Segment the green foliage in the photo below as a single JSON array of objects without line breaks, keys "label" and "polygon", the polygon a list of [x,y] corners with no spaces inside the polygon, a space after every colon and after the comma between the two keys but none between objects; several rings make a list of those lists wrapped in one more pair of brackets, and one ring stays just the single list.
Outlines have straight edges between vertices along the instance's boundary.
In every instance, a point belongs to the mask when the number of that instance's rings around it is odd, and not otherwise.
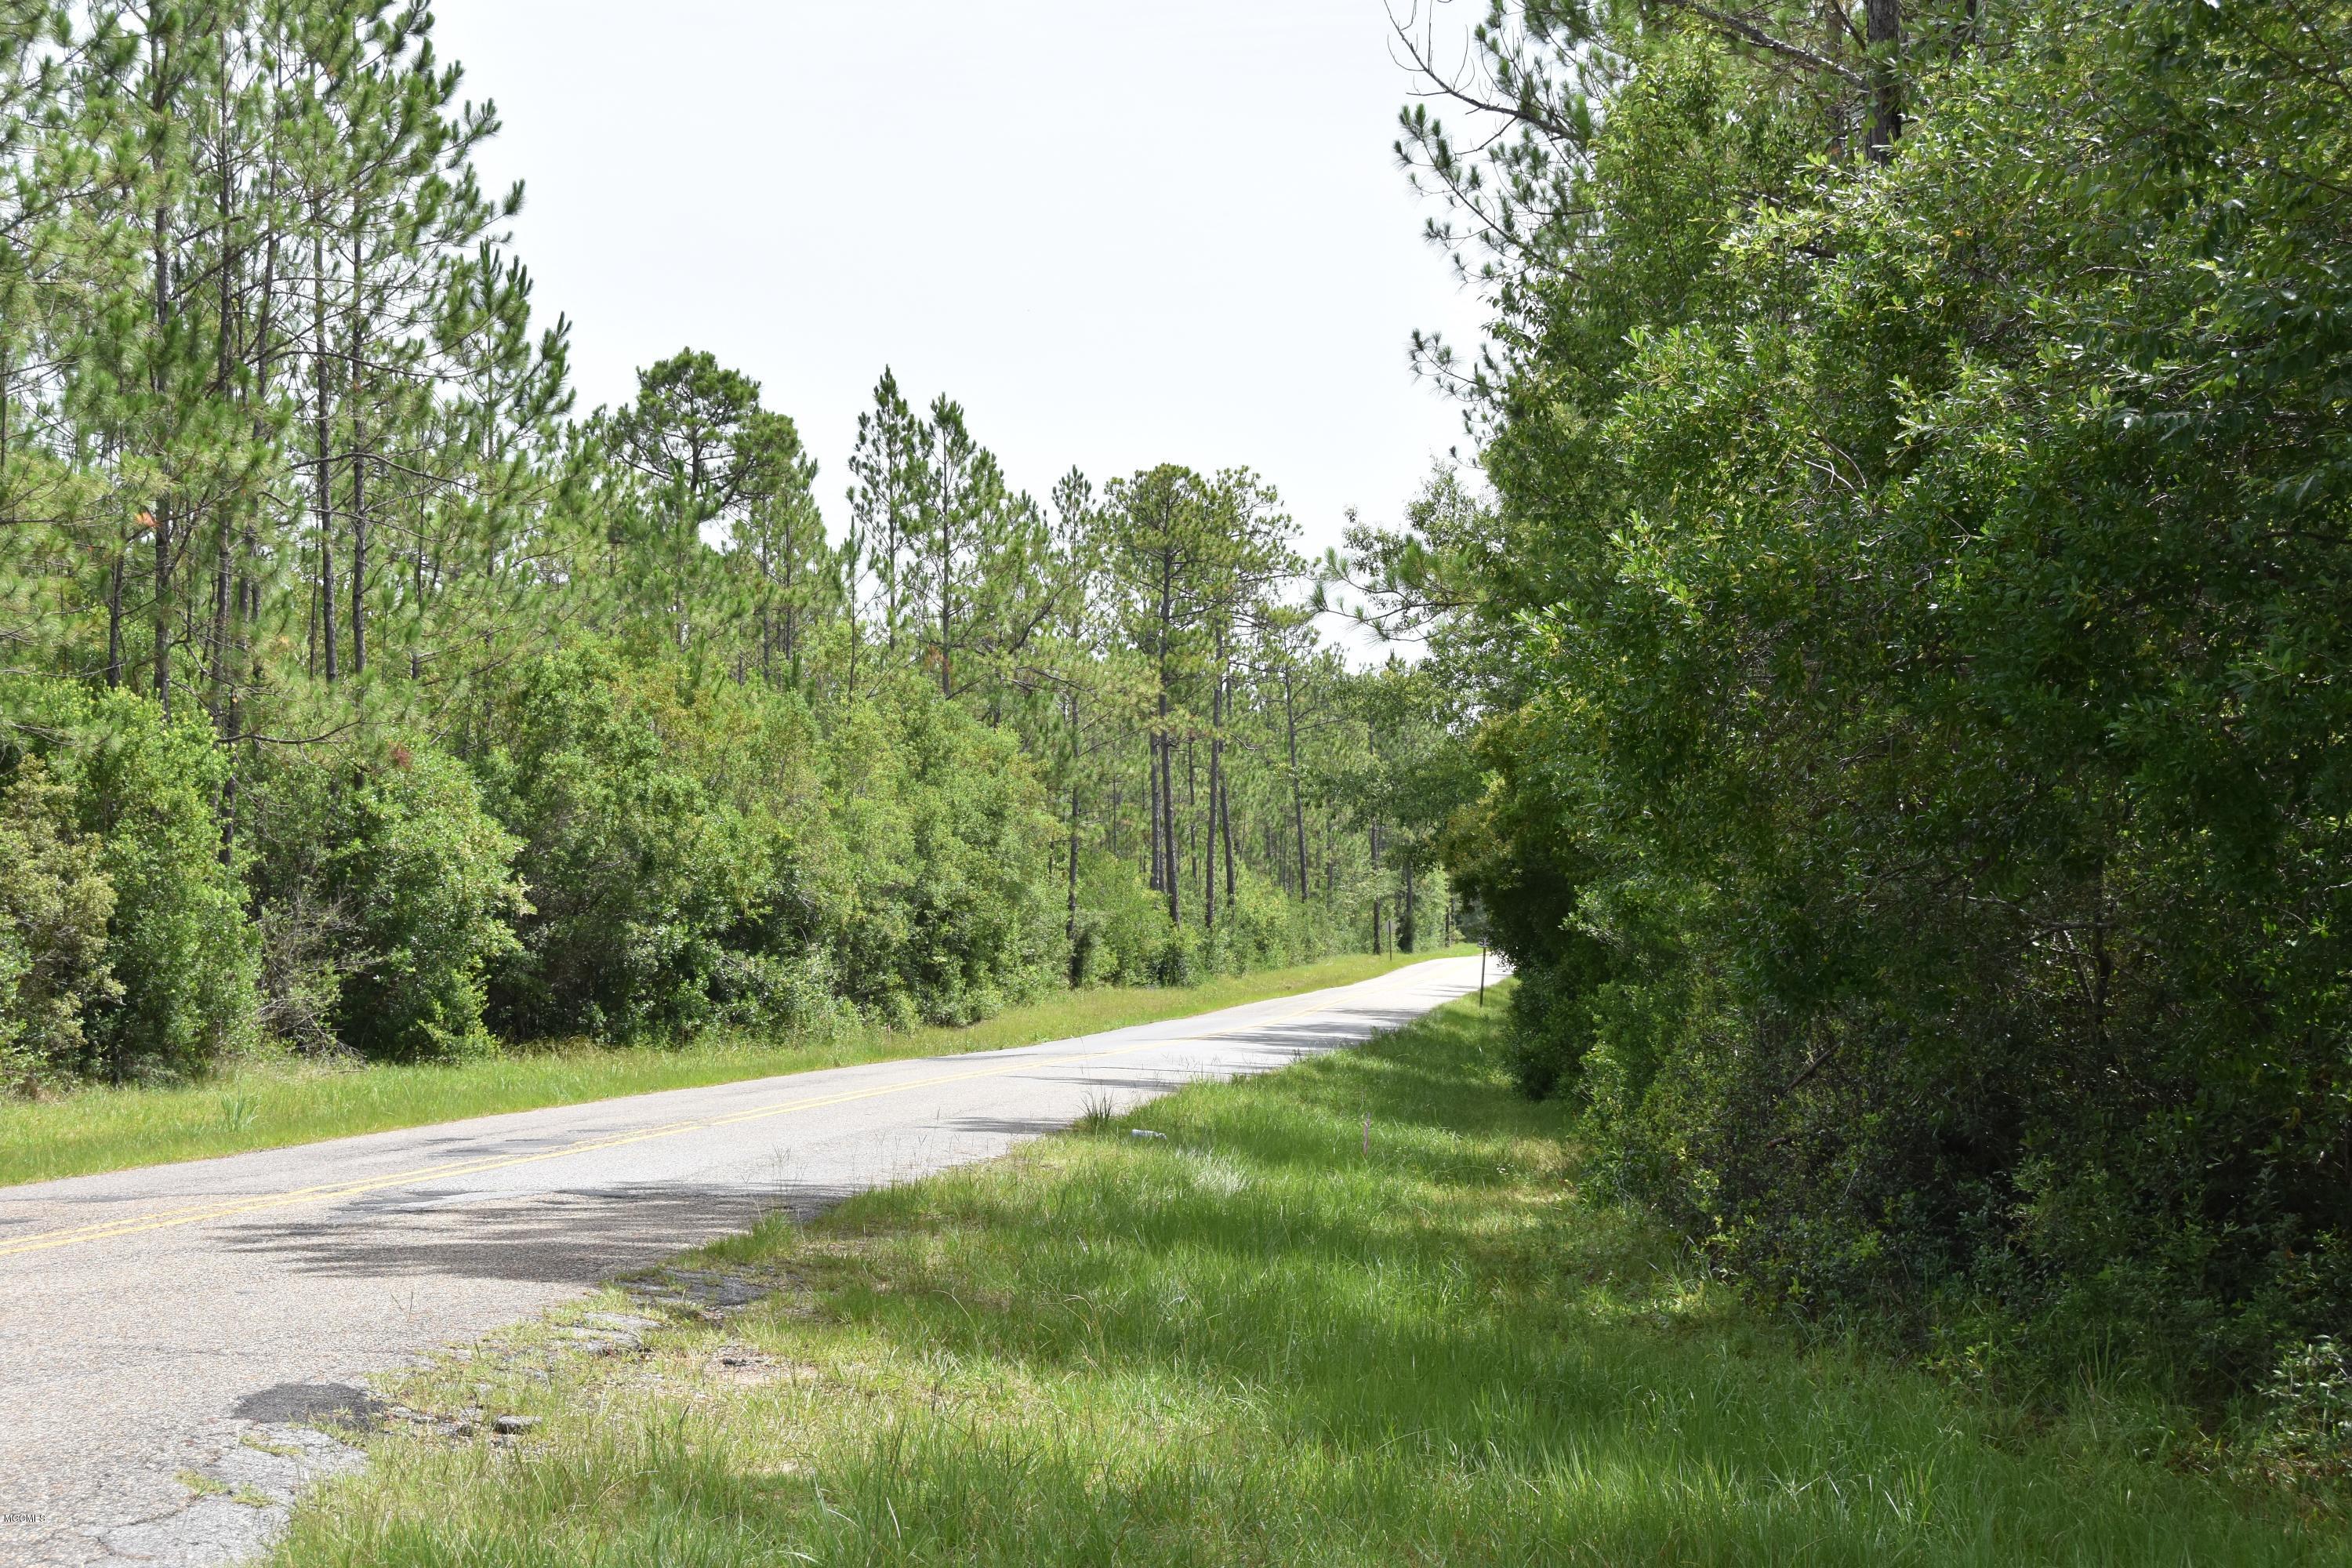
[{"label": "green foliage", "polygon": [[342,1037],[365,1053],[393,1056],[439,1056],[483,1050],[491,1044],[482,1024],[487,968],[520,949],[507,922],[530,910],[509,867],[519,845],[485,813],[474,780],[456,761],[433,751],[394,746],[385,769],[352,794],[352,834],[346,873],[360,905],[360,927],[370,955],[343,987]]},{"label": "green foliage", "polygon": [[2320,1501],[2340,1496],[2347,1482],[2352,1480],[2352,1362],[2336,1339],[2324,1337],[2289,1349],[2262,1392],[2264,1418],[2252,1448],[2252,1458],[2275,1479],[2311,1488]]},{"label": "green foliage", "polygon": [[71,756],[83,828],[102,837],[101,864],[117,896],[109,932],[109,966],[123,988],[122,1000],[89,1032],[109,1075],[114,1079],[196,1073],[250,1038],[256,945],[235,866],[223,850],[211,801],[226,781],[226,764],[200,717],[166,721],[152,703],[120,694],[92,703],[90,726]]},{"label": "green foliage", "polygon": [[[1335,936],[1312,906],[1297,900],[1253,868],[1244,868],[1230,901],[1220,907],[1219,923],[1206,934],[1204,964],[1219,973],[1235,973],[1305,962],[1329,951]],[[1423,952],[1435,948],[1434,933],[1424,933]]]},{"label": "green foliage", "polygon": [[717,1016],[726,934],[758,913],[763,889],[758,832],[662,743],[659,698],[608,658],[570,654],[534,661],[518,670],[498,706],[498,743],[482,763],[486,794],[497,816],[521,842],[516,864],[535,906],[520,925],[520,952],[498,975],[493,999],[501,1026],[519,1037],[568,1033],[625,1037],[654,1027],[699,1026]]},{"label": "green foliage", "polygon": [[[2342,1092],[2352,920],[2344,696],[2352,289],[2332,261],[2352,238],[2352,137],[2327,62],[2352,51],[2352,9],[2185,1],[1889,6],[1903,30],[1864,59],[1807,32],[1795,6],[1755,14],[1813,55],[1760,55],[1717,13],[1632,28],[1593,6],[1571,46],[1506,28],[1487,39],[1527,135],[1509,153],[1535,184],[1475,186],[1426,120],[1410,149],[1462,203],[1510,202],[1522,226],[1493,251],[1503,330],[1477,387],[1496,500],[1488,539],[1431,521],[1401,588],[1463,587],[1437,658],[1480,682],[1488,795],[1450,828],[1449,860],[1528,980],[1517,1010],[1526,1086],[1576,1095],[1613,1173],[1767,1298],[1816,1318],[1893,1320],[1954,1363],[2063,1379],[2091,1364],[2226,1394],[2267,1376],[2282,1349],[2338,1328],[2352,1290],[2352,1107]],[[1905,107],[1900,141],[1872,158],[1852,139],[1892,93]]]},{"label": "green foliage", "polygon": [[[534,324],[530,279],[499,234],[521,195],[487,192],[472,160],[498,124],[434,50],[431,8],[402,0],[195,0],[166,5],[0,0],[0,579],[1,721],[23,728],[72,807],[54,836],[34,805],[12,908],[44,932],[99,894],[68,862],[87,852],[115,897],[102,963],[89,967],[49,935],[9,939],[11,1078],[201,1075],[255,1036],[307,1053],[425,1061],[544,1034],[612,1039],[982,1018],[1058,979],[1199,975],[1364,942],[1393,872],[1340,799],[1332,759],[1373,752],[1344,667],[1306,636],[1292,525],[1272,487],[1247,470],[1160,468],[1100,487],[1071,469],[1043,501],[1013,482],[956,398],[911,399],[886,370],[852,456],[848,528],[831,540],[801,427],[719,354],[689,349],[644,369],[627,403],[572,418],[564,323]],[[1164,915],[1147,937],[1114,879],[1101,910],[1079,908],[1080,866],[1105,858],[1136,868]]]},{"label": "green foliage", "polygon": [[107,933],[115,903],[114,889],[100,868],[99,847],[77,834],[68,790],[50,780],[41,762],[26,757],[0,792],[0,1089],[40,1086],[89,1068],[85,1016],[118,999],[121,988],[107,969]]},{"label": "green foliage", "polygon": [[1076,984],[1186,985],[1209,973],[1240,973],[1307,962],[1332,950],[1334,937],[1317,907],[1298,901],[1253,871],[1244,873],[1233,901],[1222,908],[1218,925],[1206,931],[1169,921],[1164,897],[1150,890],[1132,863],[1097,854],[1087,860],[1082,874],[1074,972]]},{"label": "green foliage", "polygon": [[1051,825],[1009,742],[915,680],[901,682],[856,709],[829,734],[792,694],[633,670],[602,655],[573,654],[535,661],[519,670],[499,705],[499,742],[482,765],[493,810],[522,840],[517,865],[536,907],[520,924],[522,953],[498,976],[497,1010],[509,1031],[625,1036],[724,1022],[775,1025],[821,1020],[835,994],[860,1008],[905,1021],[970,1022],[1030,993],[1055,961],[1044,891]]},{"label": "green foliage", "polygon": [[75,934],[52,933],[81,947],[80,921],[105,909],[103,962],[68,957],[67,967],[83,978],[43,982],[66,987],[52,998],[75,997],[80,1040],[75,1059],[56,1064],[120,1081],[193,1074],[252,1040],[257,951],[234,857],[223,845],[211,803],[227,783],[227,766],[201,718],[166,719],[154,702],[125,693],[88,694],[43,684],[8,688],[11,707],[26,715],[12,788],[26,813],[17,828],[32,858],[48,869],[26,874],[30,900],[76,922]]},{"label": "green foliage", "polygon": [[831,739],[831,767],[838,794],[841,842],[856,861],[852,901],[839,934],[841,967],[849,996],[868,1006],[891,1007],[894,992],[916,1017],[934,1022],[971,1022],[1029,994],[1066,966],[1047,896],[1048,849],[1055,833],[1034,781],[1011,741],[916,681],[908,679]]},{"label": "green foliage", "polygon": [[417,1059],[481,1053],[492,1047],[483,1018],[487,972],[520,950],[510,925],[530,909],[509,868],[519,845],[488,816],[473,778],[460,763],[425,745],[393,742],[365,763],[351,757],[331,765],[290,759],[253,781],[252,816],[262,850],[250,875],[265,931],[282,943],[300,932],[300,951],[274,955],[283,978],[271,997],[283,1022],[308,1024],[314,1043],[330,1038],[372,1058]]},{"label": "green foliage", "polygon": [[1098,853],[1085,859],[1079,889],[1080,910],[1074,938],[1076,952],[1073,969],[1074,984],[1101,983],[1129,984],[1159,983],[1173,935],[1163,899],[1152,892],[1133,863]]}]

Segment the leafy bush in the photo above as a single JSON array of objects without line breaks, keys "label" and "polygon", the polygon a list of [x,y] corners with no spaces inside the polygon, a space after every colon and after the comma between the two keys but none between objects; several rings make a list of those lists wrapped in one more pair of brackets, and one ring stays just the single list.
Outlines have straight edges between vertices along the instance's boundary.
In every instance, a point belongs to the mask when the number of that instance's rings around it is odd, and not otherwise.
[{"label": "leafy bush", "polygon": [[1548,1099],[1578,1078],[1591,1045],[1588,997],[1564,982],[1556,967],[1532,966],[1514,989],[1508,1006],[1507,1042],[1513,1076],[1521,1090],[1533,1099]]},{"label": "leafy bush", "polygon": [[1082,855],[1080,868],[1078,948],[1083,956],[1082,983],[1133,985],[1157,984],[1170,939],[1170,923],[1164,897],[1150,889],[1136,866],[1128,859],[1097,850]]},{"label": "leafy bush", "polygon": [[1916,111],[1884,163],[1825,145],[1822,127],[1848,88],[1763,73],[1701,16],[1618,34],[1600,8],[1545,8],[1550,28],[1492,35],[1531,54],[1530,89],[1564,106],[1596,83],[1607,112],[1568,112],[1511,155],[1544,210],[1521,213],[1492,374],[1494,534],[1451,549],[1481,608],[1474,632],[1437,655],[1486,671],[1494,714],[1479,740],[1495,789],[1458,822],[1449,857],[1519,967],[1518,1066],[1531,1091],[1574,1091],[1609,1168],[1761,1295],[1813,1317],[1952,1328],[2059,1383],[2087,1364],[2221,1398],[2257,1384],[2287,1348],[2340,1330],[2352,1286],[2352,1106],[2342,1091],[2352,1025],[2352,705],[2345,395],[2352,284],[2332,262],[2352,240],[2352,140],[2320,62],[2343,56],[2352,10],[2171,0],[2021,1],[1927,43],[1960,8],[1908,7],[1897,76]]},{"label": "leafy bush", "polygon": [[1173,924],[1164,928],[1160,942],[1151,956],[1148,973],[1150,983],[1163,986],[1179,987],[1196,984],[1203,973],[1202,932],[1198,927],[1188,924]]},{"label": "leafy bush", "polygon": [[509,1031],[628,1036],[652,1029],[803,1025],[834,1016],[834,997],[888,1021],[971,1022],[1054,979],[1060,954],[1043,883],[1052,825],[1017,747],[912,679],[884,689],[824,731],[797,696],[580,653],[533,662],[519,671],[500,702],[499,742],[479,765],[493,812],[522,842],[517,863],[535,908],[519,925],[523,951],[496,976],[494,1009]]},{"label": "leafy bush", "polygon": [[0,946],[0,970],[15,970],[16,1051],[37,1054],[51,1071],[128,1081],[197,1076],[254,1041],[257,945],[239,876],[241,854],[228,848],[215,805],[227,790],[230,766],[200,711],[167,717],[155,702],[129,691],[92,691],[63,681],[17,680],[0,688],[0,710],[11,715],[15,740],[0,750],[8,808],[0,850],[14,934]]},{"label": "leafy bush", "polygon": [[42,762],[27,756],[0,789],[0,1093],[69,1078],[90,1068],[84,1019],[120,998],[121,987],[107,969],[107,933],[116,897],[101,868],[100,848],[76,833],[68,791],[49,778]]},{"label": "leafy bush", "polygon": [[1302,904],[1250,868],[1241,868],[1233,900],[1221,897],[1216,926],[1205,931],[1191,911],[1182,927],[1171,925],[1164,894],[1151,890],[1133,862],[1097,850],[1082,857],[1075,973],[1077,983],[1174,986],[1194,984],[1205,974],[1235,973],[1309,961],[1332,951],[1337,944],[1322,906]]},{"label": "leafy bush", "polygon": [[49,768],[70,794],[76,833],[97,845],[97,865],[115,894],[107,929],[105,963],[119,992],[83,1014],[89,1068],[117,1080],[195,1076],[252,1041],[256,1010],[257,945],[234,858],[226,853],[215,804],[226,782],[228,764],[200,712],[166,719],[155,702],[126,692],[85,693],[77,689],[49,685],[36,694]]},{"label": "leafy bush", "polygon": [[350,752],[331,763],[292,760],[269,770],[254,783],[252,813],[258,849],[252,879],[262,908],[264,932],[279,950],[270,964],[274,1007],[297,1039],[324,1036],[371,1057],[410,1059],[478,1053],[491,1047],[483,1019],[488,968],[520,950],[510,925],[530,909],[509,868],[518,844],[488,816],[470,773],[454,759],[427,746],[393,742],[362,764]]},{"label": "leafy bush", "polygon": [[532,660],[519,670],[499,701],[499,742],[478,766],[492,814],[520,842],[515,863],[534,906],[519,925],[520,950],[493,974],[491,1005],[504,1033],[519,1037],[570,1033],[624,1037],[658,1027],[694,1027],[712,1021],[720,938],[751,910],[762,888],[759,848],[740,818],[674,757],[638,678],[615,661],[586,653]]},{"label": "leafy bush", "polygon": [[828,770],[839,842],[856,848],[844,920],[836,929],[840,967],[852,1000],[886,1016],[906,1011],[936,1023],[972,1022],[1059,979],[1066,963],[1059,916],[1049,899],[1048,857],[1056,832],[1034,776],[1013,741],[943,700],[919,679],[889,689],[827,741]]},{"label": "leafy bush", "polygon": [[1219,973],[1238,973],[1307,962],[1330,952],[1332,942],[1320,909],[1300,902],[1253,868],[1240,867],[1233,899],[1221,903],[1216,925],[1206,942],[1206,962]]}]

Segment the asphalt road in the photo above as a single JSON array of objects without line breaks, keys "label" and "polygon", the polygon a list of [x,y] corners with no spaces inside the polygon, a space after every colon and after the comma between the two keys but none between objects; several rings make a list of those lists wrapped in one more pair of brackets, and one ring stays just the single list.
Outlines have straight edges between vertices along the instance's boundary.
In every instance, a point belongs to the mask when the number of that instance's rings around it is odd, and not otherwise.
[{"label": "asphalt road", "polygon": [[1195,1079],[1263,1072],[1388,1030],[1478,987],[1478,959],[1430,961],[1355,985],[1015,1050],[882,1063],[469,1121],[232,1157],[0,1189],[0,1565],[234,1563],[260,1547],[302,1485],[358,1458],[303,1422],[376,1374],[527,1317],[781,1209],[805,1216],[852,1193],[992,1156],[1103,1105],[1120,1110]]}]

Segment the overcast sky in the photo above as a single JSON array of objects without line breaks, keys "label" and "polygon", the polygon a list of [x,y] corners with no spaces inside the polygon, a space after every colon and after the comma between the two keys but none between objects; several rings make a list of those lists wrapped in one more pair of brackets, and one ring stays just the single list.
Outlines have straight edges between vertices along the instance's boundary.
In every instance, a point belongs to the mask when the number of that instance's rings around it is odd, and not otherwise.
[{"label": "overcast sky", "polygon": [[635,369],[690,344],[761,380],[769,405],[793,416],[823,466],[819,492],[837,530],[856,419],[886,363],[913,398],[950,392],[1017,484],[1042,495],[1074,463],[1099,480],[1160,461],[1255,468],[1278,486],[1313,549],[1335,541],[1345,507],[1388,519],[1460,434],[1457,410],[1410,374],[1406,341],[1416,326],[1470,335],[1478,313],[1419,233],[1425,212],[1392,163],[1393,119],[1409,84],[1391,57],[1383,0],[437,0],[437,47],[467,68],[466,96],[496,101],[506,129],[479,162],[493,185],[527,182],[516,237],[543,313],[571,316],[582,409],[630,395]]}]

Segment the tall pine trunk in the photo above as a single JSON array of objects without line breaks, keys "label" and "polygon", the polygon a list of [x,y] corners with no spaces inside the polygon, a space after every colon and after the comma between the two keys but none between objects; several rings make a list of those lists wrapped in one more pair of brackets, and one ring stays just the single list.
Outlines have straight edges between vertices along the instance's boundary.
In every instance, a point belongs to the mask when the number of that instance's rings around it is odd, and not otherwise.
[{"label": "tall pine trunk", "polygon": [[1156,790],[1158,795],[1165,860],[1163,881],[1171,925],[1181,923],[1181,895],[1175,843],[1172,788],[1172,736],[1171,732],[1171,659],[1174,609],[1174,555],[1172,548],[1163,547],[1160,553],[1160,578],[1158,611],[1158,713]]},{"label": "tall pine trunk", "polygon": [[1158,773],[1159,738],[1156,732],[1148,736],[1147,772],[1147,803],[1149,844],[1147,881],[1152,892],[1163,892],[1162,881],[1163,863],[1160,847]]},{"label": "tall pine trunk", "polygon": [[[233,195],[228,148],[229,142],[227,54],[221,57],[219,122],[215,168],[217,184],[220,253],[217,263],[215,394],[225,400],[233,396],[235,295],[233,284],[239,258],[231,238]],[[234,507],[221,503],[215,532],[211,623],[208,640],[210,676],[209,709],[216,732],[224,728],[230,680],[229,650],[232,582],[236,532]]]},{"label": "tall pine trunk", "polygon": [[1067,907],[1065,939],[1073,943],[1071,984],[1076,984],[1079,978],[1075,943],[1078,900],[1078,863],[1081,801],[1078,768],[1081,753],[1081,737],[1078,700],[1074,690],[1066,699],[1070,734],[1070,804],[1067,848]]},{"label": "tall pine trunk", "polygon": [[352,249],[352,315],[349,337],[351,362],[349,368],[352,433],[351,462],[352,547],[350,614],[352,647],[352,674],[355,679],[364,675],[366,664],[365,593],[367,578],[368,516],[365,502],[365,429],[362,416],[364,405],[361,366],[364,359],[362,334],[365,310],[362,270],[362,245],[355,227]]},{"label": "tall pine trunk", "polygon": [[332,551],[331,458],[330,448],[330,359],[326,320],[324,238],[322,225],[314,233],[313,326],[314,337],[316,508],[319,530],[319,593],[324,679],[331,685],[338,677],[338,637],[335,620],[336,595]]},{"label": "tall pine trunk", "polygon": [[154,599],[153,679],[155,696],[166,718],[171,714],[170,659],[172,645],[172,527],[168,508],[161,508],[152,517]]},{"label": "tall pine trunk", "polygon": [[[153,682],[156,698],[166,718],[171,714],[170,663],[172,641],[173,518],[170,505],[159,495],[149,520],[153,547]],[[157,363],[150,381],[160,403],[165,403],[170,393],[162,362],[171,320],[168,210],[160,200],[155,210],[153,233],[154,310],[157,342]],[[157,71],[158,101],[152,106],[159,116],[166,110],[163,72]]]},{"label": "tall pine trunk", "polygon": [[[165,31],[152,28],[148,34],[149,137],[154,152],[152,172],[158,184],[151,227],[152,294],[152,308],[155,337],[148,383],[161,419],[168,420],[173,393],[166,363],[172,312],[170,262],[171,226],[165,167],[167,138],[160,131],[172,107],[171,67]],[[158,701],[168,718],[171,704],[170,672],[173,604],[172,586],[173,551],[172,511],[163,496],[159,493],[140,519],[150,533],[152,549],[152,685]]]},{"label": "tall pine trunk", "polygon": [[940,659],[941,691],[943,698],[952,699],[953,693],[950,648],[950,621],[949,559],[943,551],[940,577]]},{"label": "tall pine trunk", "polygon": [[1301,903],[1311,901],[1311,872],[1303,801],[1303,788],[1299,770],[1296,704],[1292,670],[1285,668],[1284,684],[1289,769],[1297,858],[1298,894]]},{"label": "tall pine trunk", "polygon": [[[1164,883],[1171,924],[1181,924],[1181,872],[1173,810],[1172,773],[1173,736],[1163,732],[1160,744],[1159,785],[1160,795],[1163,851],[1166,858]],[[1161,699],[1161,715],[1163,726],[1168,719],[1168,699],[1163,691]]]},{"label": "tall pine trunk", "polygon": [[1230,913],[1236,901],[1237,875],[1235,866],[1234,837],[1230,803],[1230,778],[1229,773],[1219,784],[1217,808],[1222,826],[1226,904]]},{"label": "tall pine trunk", "polygon": [[1222,735],[1223,690],[1222,678],[1213,690],[1209,779],[1208,784],[1209,838],[1202,859],[1204,927],[1213,931],[1217,915],[1217,869],[1216,839],[1222,780]]}]

